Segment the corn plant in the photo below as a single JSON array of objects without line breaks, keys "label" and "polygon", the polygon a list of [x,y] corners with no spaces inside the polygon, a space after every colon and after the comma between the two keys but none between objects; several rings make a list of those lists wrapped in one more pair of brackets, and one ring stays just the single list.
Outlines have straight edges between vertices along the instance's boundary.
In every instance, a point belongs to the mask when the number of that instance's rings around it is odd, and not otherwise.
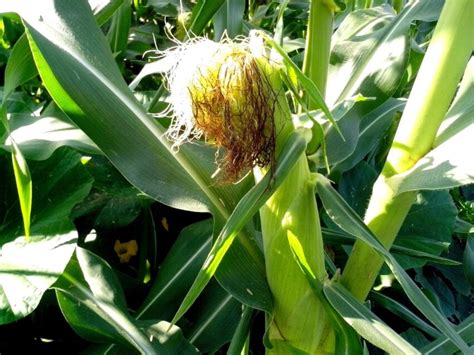
[{"label": "corn plant", "polygon": [[[197,1],[41,0],[33,5],[25,0],[5,0],[0,4],[4,74],[2,97],[2,189],[4,200],[0,230],[0,321],[5,330],[51,308],[75,333],[34,337],[51,339],[52,347],[64,338],[93,353],[216,353],[321,354],[404,353],[472,353],[473,334],[472,299],[473,270],[472,145],[474,103],[473,0],[353,1],[319,0],[302,1],[204,0]],[[19,348],[7,343],[7,351]]]}]

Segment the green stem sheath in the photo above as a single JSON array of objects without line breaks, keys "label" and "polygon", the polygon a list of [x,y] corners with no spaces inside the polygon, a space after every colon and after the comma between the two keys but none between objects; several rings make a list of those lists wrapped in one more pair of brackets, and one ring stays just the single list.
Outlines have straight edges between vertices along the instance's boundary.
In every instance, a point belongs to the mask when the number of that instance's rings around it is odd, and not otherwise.
[{"label": "green stem sheath", "polygon": [[[447,0],[445,4],[424,59],[411,92],[381,175],[375,184],[365,217],[365,223],[386,247],[390,248],[398,233],[406,216],[415,200],[416,192],[409,192],[398,194],[385,182],[388,177],[407,171],[432,148],[439,127],[448,109],[460,79],[474,47],[474,38],[468,28],[472,28],[472,20],[474,16],[474,0]],[[341,276],[341,281],[361,302],[366,298],[383,263],[378,254],[362,242],[357,241]]]}]

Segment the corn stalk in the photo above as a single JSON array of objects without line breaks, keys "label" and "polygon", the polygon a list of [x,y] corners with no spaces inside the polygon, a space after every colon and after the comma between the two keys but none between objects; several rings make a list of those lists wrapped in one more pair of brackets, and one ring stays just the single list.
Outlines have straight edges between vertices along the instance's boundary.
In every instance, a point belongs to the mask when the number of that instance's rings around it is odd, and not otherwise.
[{"label": "corn stalk", "polygon": [[[388,178],[406,171],[415,165],[418,160],[431,150],[439,127],[449,107],[462,74],[474,47],[473,38],[471,33],[474,4],[473,0],[447,0],[445,4],[412,90],[382,172],[375,184],[365,218],[365,222],[387,249],[391,246],[416,197],[416,192],[407,192],[398,194],[385,182]],[[383,262],[376,252],[361,242],[356,242],[342,275],[341,281],[360,301],[364,300],[372,287]]]}]

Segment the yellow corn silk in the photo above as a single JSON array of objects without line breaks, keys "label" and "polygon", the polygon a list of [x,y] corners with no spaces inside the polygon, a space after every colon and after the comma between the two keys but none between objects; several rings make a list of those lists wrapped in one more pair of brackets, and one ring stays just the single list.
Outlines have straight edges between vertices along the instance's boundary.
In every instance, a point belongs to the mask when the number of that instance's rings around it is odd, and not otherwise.
[{"label": "yellow corn silk", "polygon": [[114,250],[119,258],[121,264],[122,263],[129,263],[131,257],[136,256],[138,252],[138,245],[136,241],[137,240],[131,240],[127,242],[123,242],[123,243],[118,240],[116,240],[114,246]]}]

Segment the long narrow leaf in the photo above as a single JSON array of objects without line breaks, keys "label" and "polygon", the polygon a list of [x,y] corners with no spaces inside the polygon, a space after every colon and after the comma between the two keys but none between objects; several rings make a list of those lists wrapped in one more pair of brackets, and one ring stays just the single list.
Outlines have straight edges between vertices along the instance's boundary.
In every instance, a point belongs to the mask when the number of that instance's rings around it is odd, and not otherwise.
[{"label": "long narrow leaf", "polygon": [[[85,249],[77,248],[76,253],[77,261],[73,260],[63,274],[61,279],[54,286],[58,291],[66,295],[74,301],[73,303],[78,302],[89,309],[97,316],[101,318],[116,331],[119,335],[125,339],[127,343],[133,346],[142,353],[151,354],[155,353],[155,350],[148,339],[147,335],[134,324],[129,316],[126,312],[124,298],[116,296],[113,288],[104,278],[104,273],[112,272],[109,266],[105,264],[102,260]],[[97,278],[97,272],[103,278]]]},{"label": "long narrow leaf", "polygon": [[328,281],[324,283],[324,292],[329,301],[338,312],[360,335],[373,344],[391,354],[421,354],[418,350],[411,345],[397,333],[389,327],[366,307],[358,302],[343,286],[335,282]]},{"label": "long narrow leaf", "polygon": [[192,286],[182,303],[172,321],[173,324],[177,322],[191,306],[215,273],[224,256],[238,234],[242,229],[258,211],[283,181],[288,173],[299,157],[304,151],[306,144],[304,139],[300,134],[295,132],[288,139],[278,160],[278,164],[274,173],[270,172],[242,198],[222,229]]},{"label": "long narrow leaf", "polygon": [[5,83],[3,97],[3,103],[5,103],[10,94],[19,86],[38,75],[38,73],[34,64],[30,49],[29,48],[28,41],[25,34],[23,34],[14,45],[12,52],[8,60],[5,72]]},{"label": "long narrow leaf", "polygon": [[[12,138],[11,143],[12,151],[11,156],[15,179],[19,200],[23,220],[24,234],[29,239],[30,233],[32,202],[32,184],[31,175],[26,160],[14,140]],[[9,124],[4,105],[0,109],[0,123],[4,125],[9,131]]]},{"label": "long narrow leaf", "polygon": [[[418,258],[424,260],[428,262],[436,263],[446,265],[457,266],[463,264],[457,261],[447,258],[442,257],[435,255],[416,249],[409,248],[394,244],[390,249],[393,254],[403,255]],[[353,245],[357,238],[347,233],[333,230],[323,227],[322,230],[324,239],[329,242],[338,243],[349,245]]]},{"label": "long narrow leaf", "polygon": [[[242,193],[239,185],[219,186],[211,178],[215,165],[215,149],[198,144],[183,146],[176,153],[164,134],[165,130],[148,115],[129,89],[124,81],[108,44],[85,1],[65,0],[49,1],[39,8],[29,6],[27,1],[19,0],[23,5],[20,14],[25,22],[29,41],[37,67],[48,91],[59,106],[98,146],[124,176],[136,187],[155,199],[172,207],[201,212],[211,212],[219,225],[226,220]],[[256,308],[267,310],[271,302],[271,294],[265,279],[263,256],[255,241],[242,234],[229,252],[228,258],[236,267],[226,274],[219,272],[217,276],[223,286],[242,302]],[[252,295],[246,290],[251,289]]]},{"label": "long narrow leaf", "polygon": [[32,202],[32,193],[33,189],[31,175],[26,160],[15,142],[12,139],[12,162],[19,199],[23,220],[24,230],[26,238],[29,238],[30,234]]},{"label": "long narrow leaf", "polygon": [[241,319],[235,332],[227,351],[227,355],[241,355],[246,343],[250,333],[250,329],[254,315],[254,310],[248,307],[244,307],[242,314]]},{"label": "long narrow leaf", "polygon": [[192,16],[191,23],[189,30],[196,35],[200,34],[219,8],[221,7],[225,0],[200,0],[194,7],[192,12]]},{"label": "long narrow leaf", "polygon": [[331,186],[330,181],[323,176],[318,174],[317,185],[317,190],[325,209],[332,220],[341,228],[369,245],[381,255],[386,263],[389,267],[411,301],[433,324],[465,353],[469,353],[469,347],[456,332],[453,327],[436,308],[408,275],[395,259],[384,247],[372,233],[360,218],[342,198]]},{"label": "long narrow leaf", "polygon": [[[450,354],[456,352],[456,347],[447,337],[443,336],[426,346],[421,349],[421,352],[426,355],[441,355]],[[468,318],[455,327],[460,336],[467,342],[471,343],[474,342],[474,315],[470,315]],[[471,353],[474,352],[473,346],[471,346]]]},{"label": "long narrow leaf", "polygon": [[428,324],[414,313],[408,308],[402,304],[393,299],[382,294],[377,292],[371,292],[369,298],[382,306],[387,310],[405,320],[409,323],[433,337],[438,337],[441,333]]}]

